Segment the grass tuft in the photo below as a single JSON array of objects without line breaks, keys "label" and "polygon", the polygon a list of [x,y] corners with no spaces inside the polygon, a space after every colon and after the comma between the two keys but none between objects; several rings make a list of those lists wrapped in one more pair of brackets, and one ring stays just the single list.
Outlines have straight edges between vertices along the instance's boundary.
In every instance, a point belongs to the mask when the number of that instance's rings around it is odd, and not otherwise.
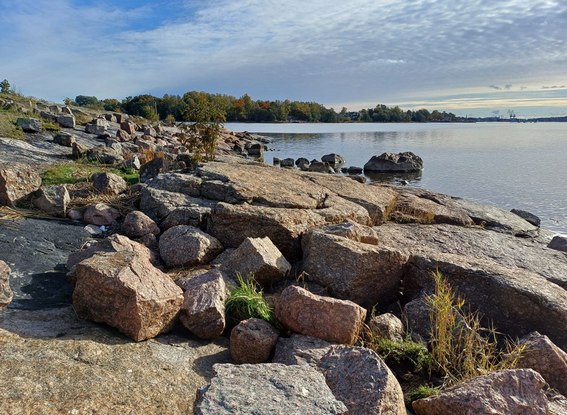
[{"label": "grass tuft", "polygon": [[136,184],[139,180],[139,174],[137,170],[131,168],[127,169],[120,169],[99,164],[80,161],[76,161],[52,165],[41,174],[42,182],[43,185],[76,184],[74,183],[88,182],[93,173],[106,172],[114,173],[122,177],[130,184]]},{"label": "grass tuft", "polygon": [[432,396],[439,395],[439,389],[426,385],[421,385],[409,392],[407,398],[409,402],[406,402],[409,404],[414,401],[420,399],[426,398]]},{"label": "grass tuft", "polygon": [[245,279],[237,272],[237,286],[230,291],[225,304],[225,308],[228,319],[234,324],[238,324],[239,322],[253,317],[261,319],[277,326],[277,321],[272,306],[265,300],[262,291],[258,288],[252,273]]},{"label": "grass tuft", "polygon": [[24,133],[22,129],[16,125],[16,121],[19,115],[15,112],[11,111],[0,110],[0,137],[10,138],[15,139],[24,139]]}]

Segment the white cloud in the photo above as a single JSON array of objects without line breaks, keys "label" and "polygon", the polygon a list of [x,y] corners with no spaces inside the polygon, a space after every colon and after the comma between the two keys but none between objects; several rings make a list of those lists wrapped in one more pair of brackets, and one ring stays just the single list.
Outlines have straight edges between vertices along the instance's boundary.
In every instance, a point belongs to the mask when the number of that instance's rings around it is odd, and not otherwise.
[{"label": "white cloud", "polygon": [[[359,0],[339,3],[328,0],[287,0],[221,0],[213,2],[187,2],[187,9],[175,8],[175,15],[165,16],[169,1],[154,2],[135,9],[125,9],[119,3],[85,7],[75,5],[69,0],[25,0],[10,8],[8,1],[0,1],[1,10],[8,10],[0,18],[1,56],[10,56],[0,64],[0,75],[20,85],[25,93],[59,99],[80,94],[120,97],[142,93],[182,92],[195,89],[238,95],[247,92],[256,98],[270,99],[283,98],[314,100],[325,103],[362,101],[385,102],[404,102],[418,95],[434,96],[442,91],[466,90],[494,85],[505,91],[518,89],[517,85],[565,85],[564,71],[567,55],[563,28],[567,19],[567,4],[562,1],[534,0],[508,0],[496,2],[487,0],[453,1],[418,0],[410,2]],[[159,9],[162,17],[149,26],[146,20]]]}]

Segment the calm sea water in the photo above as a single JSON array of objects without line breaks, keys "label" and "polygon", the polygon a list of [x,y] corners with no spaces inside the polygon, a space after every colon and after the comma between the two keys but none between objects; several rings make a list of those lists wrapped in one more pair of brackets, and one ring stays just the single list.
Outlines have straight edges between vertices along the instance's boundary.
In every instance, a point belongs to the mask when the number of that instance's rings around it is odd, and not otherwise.
[{"label": "calm sea water", "polygon": [[[411,185],[495,205],[507,209],[515,208],[529,211],[542,218],[542,227],[567,234],[567,123],[487,123],[465,124],[378,124],[374,123],[348,124],[250,124],[228,123],[225,127],[235,131],[247,131],[264,135],[273,139],[269,147],[275,150],[265,153],[265,162],[271,164],[273,158],[305,157],[311,160],[332,152],[340,154],[346,159],[345,166],[363,166],[372,156],[387,152],[411,151],[424,159],[424,171],[418,176],[404,177]],[[373,180],[399,181],[401,177],[384,179],[372,177]]]}]

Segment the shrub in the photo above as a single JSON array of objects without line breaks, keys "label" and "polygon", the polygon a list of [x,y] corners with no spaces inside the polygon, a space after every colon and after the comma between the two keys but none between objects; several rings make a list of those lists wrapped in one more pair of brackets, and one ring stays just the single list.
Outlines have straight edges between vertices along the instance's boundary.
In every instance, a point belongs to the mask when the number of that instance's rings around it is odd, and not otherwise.
[{"label": "shrub", "polygon": [[494,328],[482,328],[479,314],[469,312],[464,308],[465,302],[453,292],[450,286],[440,272],[434,272],[435,292],[427,298],[429,309],[431,327],[430,340],[430,350],[436,365],[444,374],[446,378],[446,384],[452,384],[493,371],[515,367],[523,349],[523,347],[512,341],[506,340],[505,350],[501,350],[498,345],[498,334]]},{"label": "shrub", "polygon": [[408,338],[399,341],[381,338],[374,336],[368,327],[364,333],[364,346],[373,350],[381,357],[382,357],[388,366],[393,367],[397,367],[402,366],[413,372],[422,372],[420,371],[430,372],[433,364],[433,360],[431,355],[425,345],[414,341]]},{"label": "shrub", "polygon": [[225,304],[225,308],[228,320],[232,323],[236,324],[244,320],[254,317],[264,320],[274,325],[278,325],[275,317],[273,308],[265,299],[261,290],[258,289],[252,273],[245,280],[241,275],[237,273],[237,281],[238,285],[230,291]]}]

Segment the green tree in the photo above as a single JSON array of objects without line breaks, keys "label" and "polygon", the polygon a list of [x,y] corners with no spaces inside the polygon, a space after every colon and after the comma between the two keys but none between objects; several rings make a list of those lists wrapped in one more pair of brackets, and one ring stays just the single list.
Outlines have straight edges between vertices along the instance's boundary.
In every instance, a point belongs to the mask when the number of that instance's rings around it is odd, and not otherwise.
[{"label": "green tree", "polygon": [[81,106],[93,108],[99,108],[100,104],[98,98],[94,96],[89,96],[80,95],[76,96],[75,101],[78,106]]},{"label": "green tree", "polygon": [[6,79],[5,79],[1,82],[0,83],[0,92],[4,94],[9,94],[11,91],[11,86],[8,80]]}]

